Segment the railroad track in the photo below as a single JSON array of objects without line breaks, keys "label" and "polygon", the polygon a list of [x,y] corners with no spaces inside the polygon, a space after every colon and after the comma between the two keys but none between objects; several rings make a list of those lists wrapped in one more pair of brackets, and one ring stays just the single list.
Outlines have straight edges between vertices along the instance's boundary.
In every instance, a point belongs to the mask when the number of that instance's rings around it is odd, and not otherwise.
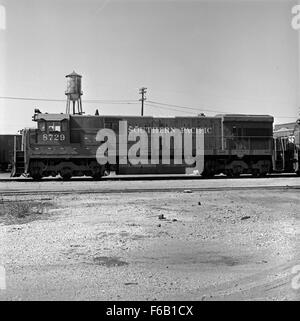
[{"label": "railroad track", "polygon": [[260,186],[247,186],[205,187],[172,187],[150,188],[146,188],[142,189],[138,188],[131,188],[117,189],[105,188],[75,189],[73,188],[61,190],[37,189],[24,190],[20,189],[13,189],[6,191],[0,191],[0,196],[23,195],[33,195],[31,194],[41,195],[48,194],[46,195],[64,194],[62,195],[71,194],[103,194],[138,193],[169,192],[175,192],[190,193],[204,191],[219,191],[252,190],[300,190],[300,185],[276,185],[272,186],[268,185],[262,185]]},{"label": "railroad track", "polygon": [[[101,181],[140,181],[155,180],[159,181],[168,180],[212,180],[245,179],[252,180],[250,179],[269,178],[269,179],[276,178],[293,178],[298,176],[294,173],[277,173],[275,174],[269,174],[264,177],[254,177],[251,175],[244,174],[239,177],[234,178],[223,175],[217,175],[212,178],[204,178],[200,176],[194,175],[186,175],[170,174],[148,175],[120,175],[104,176]],[[22,177],[16,178],[12,178],[8,176],[3,178],[0,174],[0,182],[28,182],[26,183],[34,182],[32,178]],[[71,182],[88,181],[95,181],[90,177],[86,177],[75,177],[70,180]],[[39,182],[47,182],[54,181],[58,182],[63,180],[59,177],[54,177],[44,178]]]}]

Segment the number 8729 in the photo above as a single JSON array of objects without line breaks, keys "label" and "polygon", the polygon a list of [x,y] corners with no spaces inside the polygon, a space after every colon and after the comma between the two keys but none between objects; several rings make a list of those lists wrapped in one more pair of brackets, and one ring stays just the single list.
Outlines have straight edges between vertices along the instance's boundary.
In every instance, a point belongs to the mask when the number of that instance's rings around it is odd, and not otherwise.
[{"label": "number 8729", "polygon": [[65,139],[65,135],[63,134],[43,134],[43,141],[64,141]]}]

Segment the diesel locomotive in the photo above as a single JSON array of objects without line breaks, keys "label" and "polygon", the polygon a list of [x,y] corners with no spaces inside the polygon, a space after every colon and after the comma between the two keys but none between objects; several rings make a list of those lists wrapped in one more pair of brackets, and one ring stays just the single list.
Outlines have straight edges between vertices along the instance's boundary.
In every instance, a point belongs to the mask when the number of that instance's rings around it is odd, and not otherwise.
[{"label": "diesel locomotive", "polygon": [[[200,174],[204,176],[211,176],[215,174],[224,173],[229,176],[238,176],[244,173],[249,173],[255,175],[264,175],[272,170],[273,144],[273,117],[269,116],[241,115],[218,115],[214,117],[175,117],[161,118],[149,117],[82,115],[35,113],[34,119],[37,123],[37,128],[33,129],[29,128],[24,129],[22,133],[22,150],[15,150],[12,176],[28,175],[35,179],[39,179],[45,176],[55,176],[59,174],[66,180],[74,176],[81,176],[85,175],[99,178],[111,171],[121,174],[148,174],[171,173],[185,174],[192,171],[194,166],[189,166],[184,163],[178,165],[173,162],[176,151],[173,144],[170,144],[170,164],[165,164],[163,157],[164,146],[162,138],[159,143],[159,163],[152,164],[151,141],[148,145],[149,151],[149,163],[133,164],[129,162],[120,162],[118,151],[120,142],[119,129],[120,122],[127,121],[128,131],[135,129],[146,128],[157,129],[161,131],[169,131],[174,128],[192,131],[193,141],[192,154],[196,154],[195,136],[198,129],[204,136],[204,168]],[[100,129],[112,129],[116,134],[116,163],[99,164],[97,160],[97,151],[102,142],[97,140],[97,134]],[[132,146],[136,142],[128,142],[128,151]],[[152,140],[150,134],[148,139]]]},{"label": "diesel locomotive", "polygon": [[[283,172],[287,171],[299,173],[300,138],[299,121],[295,126],[293,134],[294,140],[292,145],[288,145],[283,138],[273,138],[273,117],[268,115],[255,115],[227,114],[208,117],[202,114],[195,117],[106,116],[98,114],[98,110],[95,115],[85,115],[82,110],[81,97],[81,76],[74,72],[67,76],[67,103],[66,112],[60,114],[42,113],[36,109],[32,120],[37,124],[36,128],[26,128],[22,130],[22,141],[21,148],[15,146],[13,158],[12,177],[27,175],[37,180],[43,177],[60,175],[65,181],[74,176],[91,176],[97,180],[112,171],[118,174],[185,174],[196,173],[206,177],[222,173],[233,178],[243,174],[251,174],[255,176],[262,176],[273,171]],[[191,154],[196,160],[198,151],[197,136],[202,137],[202,143],[200,153],[203,161],[200,167],[195,164],[185,162],[185,134],[188,130],[190,134]],[[106,157],[106,161],[99,161],[99,151],[103,151],[103,146],[106,146],[102,159]],[[131,151],[135,150],[135,162],[129,161]],[[156,132],[156,148],[152,149],[154,140],[152,132]],[[113,141],[114,145],[113,153],[109,148]],[[109,138],[110,134],[115,134],[111,142]],[[144,144],[143,149],[139,143],[143,140]],[[177,136],[177,141],[175,145],[175,132]],[[178,162],[178,155],[183,160]]]}]

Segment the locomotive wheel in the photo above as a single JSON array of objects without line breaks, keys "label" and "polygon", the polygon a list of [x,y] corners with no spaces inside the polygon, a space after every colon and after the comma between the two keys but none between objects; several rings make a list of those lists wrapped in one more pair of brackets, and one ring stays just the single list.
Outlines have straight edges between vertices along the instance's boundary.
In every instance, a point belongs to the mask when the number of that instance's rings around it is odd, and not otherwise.
[{"label": "locomotive wheel", "polygon": [[104,176],[109,176],[110,174],[110,170],[109,169],[105,169],[103,175]]},{"label": "locomotive wheel", "polygon": [[240,177],[240,175],[241,175],[243,171],[243,167],[239,165],[235,165],[231,168],[233,169],[230,169],[231,175],[231,177],[236,178]]},{"label": "locomotive wheel", "polygon": [[267,173],[265,172],[261,172],[260,174],[259,172],[259,177],[266,177]]},{"label": "locomotive wheel", "polygon": [[63,180],[65,181],[70,180],[72,176],[72,172],[71,168],[67,167],[64,167],[60,172],[60,174]]},{"label": "locomotive wheel", "polygon": [[225,173],[227,177],[231,178],[234,177],[233,172],[232,170],[226,170],[226,173]]},{"label": "locomotive wheel", "polygon": [[91,176],[92,176],[94,180],[100,180],[101,178],[104,174],[103,168],[95,161],[92,161],[89,165],[90,170],[91,172]]},{"label": "locomotive wheel", "polygon": [[33,180],[40,180],[43,176],[43,162],[39,161],[34,161],[30,166],[29,173]]},{"label": "locomotive wheel", "polygon": [[213,178],[214,176],[214,172],[206,170],[204,170],[201,175],[203,178]]},{"label": "locomotive wheel", "polygon": [[231,170],[227,170],[226,172],[226,176],[229,178],[238,178],[240,177],[240,173],[238,172],[234,172],[234,171],[230,169]]},{"label": "locomotive wheel", "polygon": [[207,160],[206,162],[205,160],[204,167],[203,171],[201,175],[204,178],[213,178],[215,174],[215,163],[212,161],[211,160]]},{"label": "locomotive wheel", "polygon": [[251,171],[252,176],[257,177],[264,177],[269,173],[271,168],[271,164],[270,161],[264,160],[260,160],[262,161],[259,161],[255,164],[254,165]]},{"label": "locomotive wheel", "polygon": [[65,175],[61,175],[63,180],[66,181],[70,180],[72,176],[73,175],[67,174],[63,174]]},{"label": "locomotive wheel", "polygon": [[97,174],[92,175],[92,178],[95,180],[101,180],[102,176],[101,173],[97,173]]},{"label": "locomotive wheel", "polygon": [[105,170],[100,173],[97,173],[93,175],[92,176],[94,180],[101,180],[103,176],[108,176],[110,175],[110,171],[109,170]]},{"label": "locomotive wheel", "polygon": [[38,174],[33,174],[31,175],[33,179],[33,180],[38,181],[42,179],[42,175]]},{"label": "locomotive wheel", "polygon": [[252,171],[252,176],[257,178],[258,177],[266,177],[267,173],[268,172],[263,171],[259,171],[258,169]]}]

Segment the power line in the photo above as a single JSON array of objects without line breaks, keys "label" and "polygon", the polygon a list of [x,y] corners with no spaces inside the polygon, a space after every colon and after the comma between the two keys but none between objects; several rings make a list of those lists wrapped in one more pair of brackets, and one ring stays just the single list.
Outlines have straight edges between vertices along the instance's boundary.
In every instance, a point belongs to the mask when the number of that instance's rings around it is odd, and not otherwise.
[{"label": "power line", "polygon": [[[209,112],[229,114],[233,112],[208,109],[201,109],[188,106],[184,106],[178,105],[159,102],[149,100],[146,104],[151,103],[151,107],[158,108],[181,111],[178,108],[186,110],[192,110],[197,112],[189,114],[196,114],[200,113],[204,111]],[[0,99],[14,100],[33,101],[57,102],[61,102],[65,103],[67,100],[59,99],[38,98],[26,97],[20,97],[4,96],[0,96]],[[94,103],[109,104],[107,105],[114,104],[120,104],[134,105],[138,103],[138,100],[100,100],[97,99],[93,100],[83,100],[84,103]],[[273,116],[276,118],[286,118],[297,119],[297,116]]]},{"label": "power line", "polygon": [[[38,101],[57,102],[66,102],[66,100],[60,99],[53,99],[41,98],[21,97],[4,96],[0,96],[0,99],[15,100],[34,101]],[[113,104],[135,104],[139,102],[136,100],[83,100],[83,102],[88,103],[94,103]]]},{"label": "power line", "polygon": [[39,98],[35,98],[19,97],[14,97],[4,96],[0,96],[0,99],[14,100],[18,100],[35,101],[43,101],[60,102],[66,102],[66,100],[53,99]]},{"label": "power line", "polygon": [[[227,111],[213,110],[193,108],[194,107],[183,106],[172,104],[162,103],[148,100],[150,101],[147,102],[154,104],[164,106],[174,107],[184,109],[199,111],[197,112],[199,113],[203,111],[208,112],[212,112],[226,114],[235,114],[236,112],[235,113]],[[296,116],[273,116],[276,118],[290,118],[294,119],[298,117]]]},{"label": "power line", "polygon": [[159,106],[148,103],[146,103],[146,106],[152,107],[160,109],[163,109],[175,111],[183,112],[194,115],[198,115],[197,114],[196,112],[191,112],[185,111],[170,107]]},{"label": "power line", "polygon": [[94,103],[111,104],[138,104],[138,101],[136,100],[130,100],[126,101],[126,100],[121,101],[115,100],[83,100],[84,103]]},{"label": "power line", "polygon": [[210,112],[224,113],[224,111],[213,110],[203,109],[201,107],[201,111],[199,108],[195,108],[186,106],[182,106],[173,104],[162,103],[153,101],[148,101],[151,103],[160,105],[173,107],[192,110],[198,111],[198,113],[203,111]]}]

